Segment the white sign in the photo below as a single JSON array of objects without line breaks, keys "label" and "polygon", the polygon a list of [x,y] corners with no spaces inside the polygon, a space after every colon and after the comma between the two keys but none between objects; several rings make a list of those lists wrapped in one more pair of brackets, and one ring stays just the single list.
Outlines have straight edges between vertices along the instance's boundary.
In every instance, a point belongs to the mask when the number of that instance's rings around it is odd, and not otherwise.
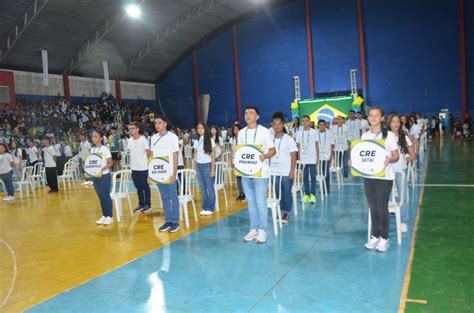
[{"label": "white sign", "polygon": [[380,139],[376,139],[372,140],[355,140],[351,142],[351,172],[353,176],[372,177],[385,177],[385,165],[384,163],[386,158],[385,147],[385,141]]},{"label": "white sign", "polygon": [[163,184],[169,184],[171,180],[171,177],[173,173],[173,167],[170,163],[170,158],[167,156],[163,156],[161,157],[156,157],[149,160],[148,167],[148,175],[150,183],[154,184],[158,183]]},{"label": "white sign", "polygon": [[236,176],[249,177],[261,177],[262,173],[262,167],[263,163],[260,159],[260,157],[263,153],[263,145],[253,144],[244,145],[239,144],[235,146],[235,150],[233,163],[234,165],[234,173]]},{"label": "white sign", "polygon": [[100,177],[102,168],[106,165],[106,160],[103,159],[101,153],[94,153],[86,156],[84,163],[84,170],[86,174],[92,177]]}]

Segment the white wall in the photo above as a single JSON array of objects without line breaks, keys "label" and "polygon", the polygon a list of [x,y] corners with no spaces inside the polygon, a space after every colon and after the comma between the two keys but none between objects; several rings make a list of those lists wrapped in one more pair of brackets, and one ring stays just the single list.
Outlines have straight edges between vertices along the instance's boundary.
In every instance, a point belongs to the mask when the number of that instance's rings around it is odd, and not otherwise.
[{"label": "white wall", "polygon": [[155,89],[155,84],[138,83],[122,81],[121,84],[121,94],[123,99],[134,99],[141,98],[147,100],[156,100]]},{"label": "white wall", "polygon": [[15,89],[16,94],[34,95],[49,96],[55,96],[59,93],[63,96],[63,79],[61,75],[49,74],[49,87],[43,87],[42,73],[38,73],[18,71],[11,71],[14,73]]}]

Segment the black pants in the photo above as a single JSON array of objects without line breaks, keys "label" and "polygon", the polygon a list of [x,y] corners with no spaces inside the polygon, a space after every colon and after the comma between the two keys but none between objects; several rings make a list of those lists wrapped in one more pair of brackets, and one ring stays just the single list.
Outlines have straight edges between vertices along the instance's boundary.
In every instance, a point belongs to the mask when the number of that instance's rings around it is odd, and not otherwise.
[{"label": "black pants", "polygon": [[139,205],[142,207],[146,205],[151,206],[151,194],[150,187],[148,183],[148,170],[140,171],[136,171],[132,170],[132,178],[134,185],[136,188],[139,201]]},{"label": "black pants", "polygon": [[45,167],[46,177],[48,186],[49,186],[51,191],[58,191],[57,171],[57,168],[55,167]]},{"label": "black pants", "polygon": [[391,191],[392,190],[393,180],[374,179],[364,178],[364,187],[367,200],[369,204],[372,224],[372,235],[375,237],[381,237],[384,239],[388,239],[390,216],[388,209],[388,204]]}]

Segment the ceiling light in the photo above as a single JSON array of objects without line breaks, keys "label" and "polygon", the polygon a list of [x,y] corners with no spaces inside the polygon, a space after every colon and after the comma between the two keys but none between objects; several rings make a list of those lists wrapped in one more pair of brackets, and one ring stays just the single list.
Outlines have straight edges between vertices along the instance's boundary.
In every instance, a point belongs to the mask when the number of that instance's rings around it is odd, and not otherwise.
[{"label": "ceiling light", "polygon": [[134,18],[138,18],[141,14],[141,12],[140,8],[136,5],[134,4],[132,4],[127,6],[126,11],[128,15]]}]

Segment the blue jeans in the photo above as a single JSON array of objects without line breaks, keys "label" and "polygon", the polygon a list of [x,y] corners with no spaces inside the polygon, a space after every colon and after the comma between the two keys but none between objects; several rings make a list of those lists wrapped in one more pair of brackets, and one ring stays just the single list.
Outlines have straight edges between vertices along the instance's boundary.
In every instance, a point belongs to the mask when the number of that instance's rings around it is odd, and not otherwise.
[{"label": "blue jeans", "polygon": [[3,182],[4,182],[6,190],[8,196],[10,196],[14,197],[14,193],[15,191],[13,181],[13,171],[10,171],[10,172],[3,174],[0,175]]},{"label": "blue jeans", "polygon": [[148,183],[148,170],[140,171],[133,171],[132,169],[132,178],[134,185],[136,188],[139,201],[139,205],[142,207],[146,205],[151,206],[151,196],[150,187]]},{"label": "blue jeans", "polygon": [[93,185],[96,192],[99,198],[101,206],[103,216],[108,217],[112,217],[113,215],[112,204],[112,200],[110,196],[111,186],[111,174],[105,174],[101,177],[96,177],[92,178],[93,180]]},{"label": "blue jeans", "polygon": [[172,184],[158,184],[158,186],[160,193],[165,212],[165,218],[167,223],[171,223],[176,224],[179,222],[179,201],[177,191],[177,184],[176,182]]},{"label": "blue jeans", "polygon": [[209,211],[214,211],[215,205],[215,201],[214,178],[210,176],[211,170],[211,163],[196,163],[196,170],[197,174],[202,195],[202,210]]},{"label": "blue jeans", "polygon": [[250,229],[261,230],[266,230],[268,224],[267,220],[268,214],[267,200],[268,178],[256,178],[242,177],[242,182],[248,205],[250,220]]},{"label": "blue jeans", "polygon": [[[291,191],[293,184],[293,179],[289,179],[289,177],[287,176],[282,176],[281,179],[282,180],[281,185],[281,192],[282,194],[280,200],[280,207],[282,212],[286,213],[290,213],[292,208],[292,191]],[[275,182],[277,187],[278,187],[280,183],[280,177],[277,177]],[[278,188],[276,188],[276,193],[278,198],[279,196],[279,192]]]},{"label": "blue jeans", "polygon": [[326,160],[325,162],[323,159],[322,164],[323,172],[327,173],[326,174],[325,178],[327,190],[328,194],[330,191],[330,176],[329,169],[330,161]]},{"label": "blue jeans", "polygon": [[[401,223],[408,223],[409,216],[408,209],[408,198],[407,196],[408,192],[407,173],[407,169],[403,169],[405,170],[400,170],[398,171],[403,171],[405,174],[405,182],[402,181],[402,176],[399,172],[395,172],[395,182],[398,194],[399,193],[401,193],[402,183],[406,184],[405,185],[404,196],[404,200],[401,206],[401,213],[400,211],[401,219]],[[399,198],[400,194],[396,197],[396,201],[399,201]]]},{"label": "blue jeans", "polygon": [[349,168],[348,164],[349,156],[349,150],[345,150],[342,155],[342,160],[337,160],[342,164],[343,170],[343,176],[344,178],[348,178]]},{"label": "blue jeans", "polygon": [[[312,194],[315,195],[316,193],[316,165],[314,164],[305,164],[304,167],[303,175],[304,187],[304,191],[306,195]],[[311,178],[311,183],[309,182],[309,178]]]},{"label": "blue jeans", "polygon": [[239,195],[244,195],[244,193],[242,183],[242,178],[241,176],[237,176],[236,179],[238,190]]}]

